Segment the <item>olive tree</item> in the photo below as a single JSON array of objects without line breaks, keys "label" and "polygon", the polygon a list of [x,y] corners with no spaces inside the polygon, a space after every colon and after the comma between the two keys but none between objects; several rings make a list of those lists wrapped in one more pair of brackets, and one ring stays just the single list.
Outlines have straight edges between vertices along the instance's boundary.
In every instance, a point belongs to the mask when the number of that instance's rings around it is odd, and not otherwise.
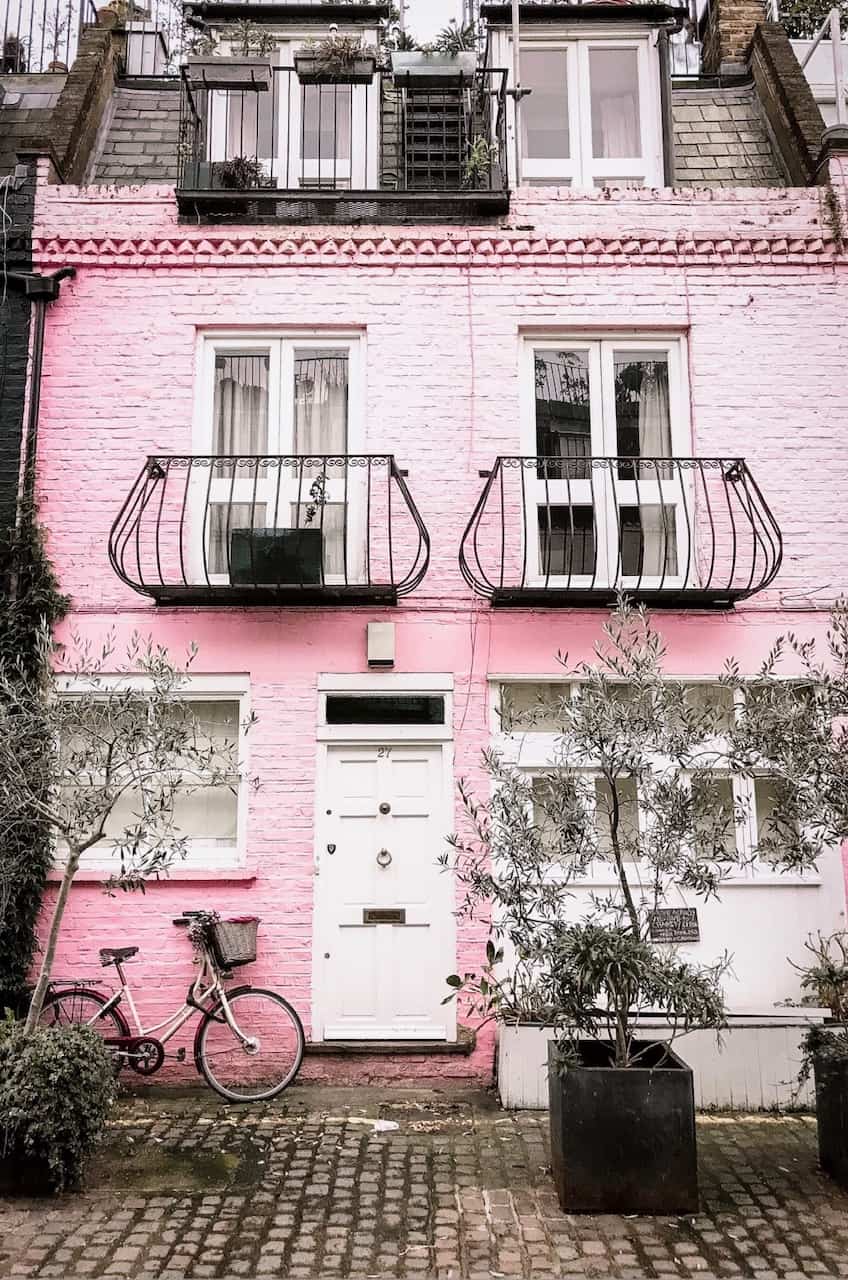
[{"label": "olive tree", "polygon": [[[544,727],[555,743],[548,767],[530,774],[495,750],[484,752],[484,767],[492,783],[491,798],[482,802],[462,783],[466,828],[451,839],[452,852],[443,860],[452,866],[464,891],[462,914],[491,910],[491,935],[483,972],[450,976],[449,985],[469,998],[477,1014],[553,1021],[561,1040],[600,1035],[609,1037],[617,1067],[639,1061],[636,1038],[641,1014],[660,1011],[669,1021],[671,1039],[695,1026],[720,1028],[726,1019],[722,984],[731,957],[704,966],[681,958],[675,947],[655,941],[658,908],[718,897],[726,879],[758,861],[795,873],[810,871],[823,850],[843,837],[846,827],[846,742],[833,720],[846,705],[848,612],[836,609],[826,658],[819,662],[814,647],[789,638],[777,645],[752,680],[731,659],[710,692],[665,674],[665,645],[645,610],[620,599],[591,661],[570,665],[567,655],[557,656],[567,681],[547,687],[531,706],[501,706],[503,733],[517,735]],[[747,793],[730,779],[754,779],[768,777],[769,812],[752,838]],[[795,656],[793,678],[782,674],[787,650]]]},{"label": "olive tree", "polygon": [[111,636],[96,653],[89,644],[77,640],[46,681],[38,682],[0,665],[0,848],[17,827],[38,815],[49,829],[61,874],[26,1022],[27,1033],[37,1025],[50,979],[69,892],[85,854],[96,847],[111,851],[115,869],[106,879],[107,891],[142,889],[149,878],[161,876],[187,853],[187,839],[178,830],[175,807],[179,798],[200,788],[238,786],[237,744],[206,738],[183,694],[197,653],[193,647],[182,664],[173,663],[166,649],[135,636],[121,660],[116,662]]}]

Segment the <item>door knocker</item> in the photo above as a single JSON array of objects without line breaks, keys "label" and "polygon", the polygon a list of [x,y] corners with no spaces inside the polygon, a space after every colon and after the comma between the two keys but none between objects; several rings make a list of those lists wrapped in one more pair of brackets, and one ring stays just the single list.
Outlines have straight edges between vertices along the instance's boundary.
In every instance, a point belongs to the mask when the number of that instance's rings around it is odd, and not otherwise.
[{"label": "door knocker", "polygon": [[387,849],[383,848],[378,853],[376,857],[377,864],[382,868],[386,868],[392,863],[392,855]]}]

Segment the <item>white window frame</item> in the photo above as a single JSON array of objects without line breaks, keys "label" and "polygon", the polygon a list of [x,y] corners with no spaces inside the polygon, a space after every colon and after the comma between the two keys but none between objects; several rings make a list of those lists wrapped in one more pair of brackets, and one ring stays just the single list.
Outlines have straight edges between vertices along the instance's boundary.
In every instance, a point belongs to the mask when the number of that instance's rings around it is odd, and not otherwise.
[{"label": "white window frame", "polygon": [[[545,480],[528,470],[525,487],[526,503],[525,580],[528,586],[583,589],[638,586],[642,589],[674,589],[692,581],[695,563],[692,478],[682,479],[684,473],[672,471],[670,478],[620,480],[613,465],[593,472],[597,538],[595,575],[543,574],[537,510],[546,506],[592,507],[590,480]],[[590,396],[590,457],[613,458],[618,452],[615,413],[614,362],[616,350],[666,356],[668,364],[671,459],[691,455],[690,406],[685,339],[683,335],[607,334],[570,334],[566,331],[557,335],[523,336],[521,355],[521,451],[527,456],[537,456],[535,352],[564,350],[587,355]],[[661,497],[664,507],[674,509],[677,563],[677,574],[629,576],[619,575],[618,506],[659,507]]]},{"label": "white window frame", "polygon": [[[238,758],[239,778],[236,799],[237,810],[236,843],[231,847],[207,844],[198,839],[188,839],[186,858],[172,864],[170,871],[179,875],[180,871],[230,870],[242,868],[246,864],[249,754],[249,734],[246,726],[250,723],[251,705],[249,678],[241,675],[215,676],[190,676],[175,696],[175,702],[229,702],[238,704]],[[95,676],[59,676],[57,683],[61,698],[95,694],[98,688],[105,690],[125,689],[136,691],[141,695],[153,690],[153,683],[149,678],[132,675],[99,674]],[[82,856],[80,871],[114,872],[119,868],[116,859],[107,853],[108,844],[94,846]],[[57,850],[61,861],[66,849],[60,844]]]},{"label": "white window frame", "polygon": [[[534,160],[521,155],[521,183],[538,181],[581,189],[595,189],[596,185],[616,185],[614,180],[620,178],[627,185],[661,187],[664,183],[663,144],[663,123],[660,88],[660,69],[655,32],[610,33],[581,24],[580,30],[560,33],[521,33],[521,52],[537,49],[566,50],[569,115],[569,138],[571,157],[557,160]],[[642,153],[640,157],[616,158],[595,158],[592,153],[592,130],[589,68],[591,50],[600,49],[635,49],[637,53],[638,83]],[[514,108],[511,108],[511,128],[515,130]],[[511,67],[511,38],[506,43]]]},{"label": "white window frame", "polygon": [[[274,177],[276,189],[292,190],[326,185],[334,180],[348,184],[345,189],[376,189],[378,185],[380,142],[380,77],[378,72],[369,85],[336,86],[338,90],[350,96],[350,154],[346,157],[322,156],[320,161],[306,158],[301,154],[304,87],[294,69],[294,56],[307,40],[317,38],[313,30],[300,36],[289,34],[279,42],[271,55],[272,75],[276,88],[277,129],[274,139],[276,157],[258,157],[266,177]],[[228,132],[227,91],[210,91],[209,98],[212,125],[208,140],[208,159],[211,164],[228,158]],[[272,100],[273,90],[257,93],[259,110],[263,99]]]},{"label": "white window frame", "polygon": [[[214,436],[215,362],[217,354],[243,353],[269,356],[267,456],[294,456],[294,354],[297,349],[314,347],[344,350],[348,358],[348,411],[346,455],[363,454],[365,439],[365,335],[360,331],[295,331],[249,330],[238,334],[201,332],[198,337],[193,453],[212,456]],[[297,482],[288,480],[277,489],[277,469],[255,485],[252,478],[233,482],[229,476],[212,481],[207,493],[207,479],[201,474],[193,475],[189,503],[191,524],[190,555],[192,582],[206,582],[202,538],[194,534],[198,526],[203,531],[209,505],[251,503],[255,492],[257,505],[264,504],[269,517],[286,518],[286,506],[298,498],[308,501],[308,476],[299,492]],[[325,575],[326,585],[363,581],[365,539],[367,474],[363,467],[360,474],[349,470],[347,480],[347,574]],[[326,505],[342,504],[345,496],[345,478],[330,476],[325,489]],[[228,575],[208,573],[210,585],[228,586]]]},{"label": "white window frame", "polygon": [[[492,743],[507,764],[514,765],[531,778],[554,768],[557,735],[550,731],[525,729],[509,734],[501,730],[499,712],[502,684],[537,683],[561,686],[564,691],[577,689],[582,681],[543,673],[525,676],[508,675],[490,675],[490,724]],[[721,739],[715,739],[709,749],[715,752],[715,760],[703,771],[732,779],[734,803],[745,807],[745,820],[737,823],[737,851],[748,857],[756,847],[758,829],[755,786],[753,780],[732,774],[720,763],[724,748]],[[786,888],[815,887],[822,883],[821,871],[780,873],[767,862],[755,858],[749,865],[737,868],[725,879],[725,884],[734,887],[773,885]],[[606,862],[594,862],[588,867],[586,875],[575,881],[575,885],[612,887],[617,883]],[[719,685],[716,676],[669,675],[674,680],[686,685]],[[589,761],[579,770],[589,778],[598,777],[598,770]],[[650,876],[647,864],[637,864],[635,872],[641,879]],[[736,691],[736,712],[738,716],[744,692]],[[640,807],[639,816],[640,831],[646,830],[645,817]],[[759,777],[769,777],[768,769],[756,771]],[[682,777],[690,776],[692,771],[682,771]]]}]

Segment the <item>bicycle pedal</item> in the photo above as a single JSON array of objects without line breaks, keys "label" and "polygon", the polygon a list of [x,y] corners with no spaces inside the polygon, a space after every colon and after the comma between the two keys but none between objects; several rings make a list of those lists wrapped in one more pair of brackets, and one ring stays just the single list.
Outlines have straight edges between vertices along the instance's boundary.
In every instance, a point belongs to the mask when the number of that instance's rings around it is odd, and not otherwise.
[{"label": "bicycle pedal", "polygon": [[185,1047],[180,1047],[177,1051],[175,1055],[175,1060],[181,1063],[185,1062],[186,1056],[186,1051]]}]

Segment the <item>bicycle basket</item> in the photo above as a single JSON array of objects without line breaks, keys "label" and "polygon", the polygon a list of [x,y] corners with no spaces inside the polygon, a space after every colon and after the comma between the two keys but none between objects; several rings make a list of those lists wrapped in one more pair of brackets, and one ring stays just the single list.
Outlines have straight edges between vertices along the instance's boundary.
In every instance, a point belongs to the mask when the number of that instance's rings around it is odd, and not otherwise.
[{"label": "bicycle basket", "polygon": [[209,937],[215,959],[222,968],[233,968],[256,961],[257,945],[257,932],[259,921],[258,917],[238,917],[225,920],[217,920],[209,926]]}]

